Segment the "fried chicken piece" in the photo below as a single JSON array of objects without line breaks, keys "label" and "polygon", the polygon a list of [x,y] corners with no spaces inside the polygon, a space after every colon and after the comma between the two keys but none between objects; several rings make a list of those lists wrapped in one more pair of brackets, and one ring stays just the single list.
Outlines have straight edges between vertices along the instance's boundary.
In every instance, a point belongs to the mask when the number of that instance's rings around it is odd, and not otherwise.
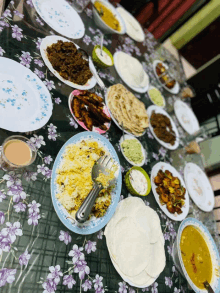
[{"label": "fried chicken piece", "polygon": [[94,105],[90,104],[89,106],[89,110],[96,116],[98,120],[104,122],[104,123],[106,122],[110,122],[111,120],[111,118],[106,115],[101,109],[95,107]]},{"label": "fried chicken piece", "polygon": [[80,120],[82,117],[81,109],[81,105],[80,101],[76,98],[74,98],[72,102],[72,106],[73,112],[76,118]]},{"label": "fried chicken piece", "polygon": [[90,93],[90,91],[88,94],[90,98],[97,102],[102,103],[103,101],[103,99],[99,96],[94,93]]},{"label": "fried chicken piece", "polygon": [[86,127],[91,131],[92,131],[93,126],[93,122],[90,116],[88,111],[85,109],[83,109],[82,112],[83,122],[84,122]]}]

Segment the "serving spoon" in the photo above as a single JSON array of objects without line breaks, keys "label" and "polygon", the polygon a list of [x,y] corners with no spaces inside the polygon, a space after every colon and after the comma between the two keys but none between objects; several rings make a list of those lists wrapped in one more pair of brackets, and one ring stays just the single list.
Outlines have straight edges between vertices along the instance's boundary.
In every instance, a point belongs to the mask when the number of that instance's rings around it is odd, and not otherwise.
[{"label": "serving spoon", "polygon": [[[85,222],[88,218],[91,212],[92,208],[99,193],[103,188],[102,184],[101,183],[96,181],[96,180],[100,173],[107,175],[109,174],[109,171],[113,170],[114,165],[113,159],[109,156],[104,156],[100,158],[99,158],[97,162],[94,165],[92,169],[92,179],[94,183],[92,190],[90,191],[88,195],[83,202],[81,206],[78,210],[75,216],[76,221],[81,224]],[[116,177],[113,178],[115,179],[110,180],[108,183],[109,186],[113,184],[115,181]]]},{"label": "serving spoon", "polygon": [[208,292],[209,293],[215,293],[208,281],[204,281],[206,282],[203,282],[205,288]]},{"label": "serving spoon", "polygon": [[[94,76],[97,82],[103,91],[105,88],[105,86],[103,82],[96,71],[95,69],[94,71],[94,69],[90,67],[90,70]],[[77,51],[82,54],[83,59],[84,59],[89,62],[90,61],[92,61],[91,58],[86,51],[80,48]]]}]

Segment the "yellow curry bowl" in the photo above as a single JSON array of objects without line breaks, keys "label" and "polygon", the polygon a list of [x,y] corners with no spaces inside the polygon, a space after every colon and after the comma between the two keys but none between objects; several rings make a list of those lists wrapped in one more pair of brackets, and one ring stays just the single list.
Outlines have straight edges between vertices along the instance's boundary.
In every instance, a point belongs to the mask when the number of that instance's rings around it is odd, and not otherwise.
[{"label": "yellow curry bowl", "polygon": [[[92,7],[93,11],[94,20],[97,26],[103,30],[103,32],[107,33],[108,34],[112,33],[113,35],[114,33],[121,34],[125,34],[126,32],[126,27],[124,21],[113,5],[108,2],[109,1],[101,0],[92,0],[93,8]],[[110,9],[110,13],[113,14],[114,19],[115,17],[115,22],[119,24],[119,26],[118,30],[114,29],[113,28],[114,20],[113,22],[111,18],[108,25],[102,18],[106,19],[106,21],[108,21],[108,17],[107,16],[101,16],[102,12],[104,14],[107,10],[107,14]],[[94,6],[96,2],[103,8],[99,14]]]},{"label": "yellow curry bowl", "polygon": [[203,282],[208,281],[215,293],[220,292],[220,283],[219,264],[220,260],[219,253],[218,249],[211,235],[208,230],[201,222],[194,218],[190,218],[190,217],[183,220],[178,230],[177,236],[172,249],[172,257],[175,265],[178,270],[187,281],[192,289],[197,293],[204,293],[208,291],[205,288]]},{"label": "yellow curry bowl", "polygon": [[[126,174],[124,179],[125,181],[126,186],[129,192],[133,195],[142,196],[146,196],[150,193],[151,189],[151,182],[149,177],[145,170],[142,168],[137,166],[133,166]],[[129,176],[132,170],[137,170],[141,172],[144,176],[146,180],[147,184],[147,189],[145,193],[146,194],[139,194],[133,187],[130,180]]]}]

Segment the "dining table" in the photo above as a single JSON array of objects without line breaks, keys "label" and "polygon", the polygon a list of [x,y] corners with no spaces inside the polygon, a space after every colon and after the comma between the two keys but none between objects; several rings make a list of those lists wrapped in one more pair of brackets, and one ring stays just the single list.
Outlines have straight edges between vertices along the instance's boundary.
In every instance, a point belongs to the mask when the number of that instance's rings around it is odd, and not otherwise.
[{"label": "dining table", "polygon": [[[68,97],[74,89],[62,82],[50,72],[41,58],[40,45],[43,38],[52,35],[59,35],[38,15],[31,0],[15,0],[10,2],[0,19],[0,56],[12,59],[28,68],[40,78],[49,90],[53,104],[52,116],[45,126],[38,130],[26,133],[16,133],[0,128],[0,144],[9,136],[16,134],[20,134],[28,137],[37,149],[37,157],[34,163],[25,169],[10,171],[0,170],[0,293],[8,293],[97,292],[119,293],[150,292],[155,293],[160,292],[164,293],[169,292],[179,293],[190,291],[187,281],[178,271],[174,264],[172,256],[172,250],[180,222],[169,219],[159,207],[151,191],[147,196],[141,197],[147,206],[155,210],[159,215],[165,242],[166,265],[164,270],[152,285],[146,288],[139,289],[131,286],[122,279],[115,269],[110,258],[103,229],[91,235],[79,235],[68,230],[59,219],[54,208],[51,197],[51,177],[54,161],[59,151],[68,139],[81,132],[85,131],[74,119],[68,107]],[[180,93],[173,95],[160,85],[153,71],[153,60],[160,60],[166,63],[180,85],[180,90],[187,84],[181,63],[145,29],[145,39],[143,43],[133,41],[128,35],[110,34],[104,34],[104,45],[113,54],[118,51],[123,51],[138,59],[149,76],[150,84],[158,88],[166,99],[165,109],[173,119],[179,131],[179,146],[177,150],[169,150],[160,145],[155,139],[149,129],[139,139],[147,153],[143,168],[150,177],[153,166],[160,161],[169,163],[177,169],[182,176],[186,162],[194,162],[203,168],[201,154],[187,154],[184,147],[186,143],[187,134],[180,125],[174,113],[173,105],[176,100],[181,98]],[[100,43],[101,30],[94,23],[92,8],[90,3],[80,15],[85,27],[85,33],[82,38],[72,40],[90,55],[95,45]],[[123,133],[112,120],[110,129],[103,136],[108,139],[116,151],[120,161],[122,177],[122,187],[120,200],[132,195],[128,192],[124,180],[124,176],[131,166],[125,159],[121,152],[119,142]],[[208,229],[220,250],[220,243],[213,211],[207,213],[200,210],[190,199],[190,207],[187,217],[193,217],[201,221]],[[119,83],[124,84],[114,66],[103,69],[95,67],[106,88]],[[147,92],[140,94],[131,90],[137,98],[145,104],[146,108],[152,104]],[[72,260],[76,255],[81,256],[81,262],[74,264]],[[98,83],[92,90],[103,95]]]}]

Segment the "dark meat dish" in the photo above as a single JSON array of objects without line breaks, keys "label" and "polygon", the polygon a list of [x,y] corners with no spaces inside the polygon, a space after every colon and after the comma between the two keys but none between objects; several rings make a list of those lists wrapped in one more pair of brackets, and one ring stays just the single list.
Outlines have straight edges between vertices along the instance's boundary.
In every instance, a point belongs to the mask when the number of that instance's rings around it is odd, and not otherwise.
[{"label": "dark meat dish", "polygon": [[76,118],[83,122],[87,128],[92,132],[93,126],[98,127],[103,130],[105,131],[108,129],[105,123],[109,123],[112,119],[106,115],[103,111],[103,107],[104,105],[102,101],[102,98],[95,94],[87,91],[86,90],[84,91],[80,91],[80,94],[74,97],[72,101],[72,109],[74,114]]},{"label": "dark meat dish", "polygon": [[157,186],[156,191],[159,195],[160,202],[163,206],[165,203],[167,208],[170,213],[175,214],[173,213],[181,214],[182,212],[182,208],[186,202],[184,201],[185,197],[186,189],[182,186],[180,181],[179,178],[173,176],[172,173],[167,170],[166,169],[164,173],[162,170],[159,170],[157,175],[154,179],[154,182]]},{"label": "dark meat dish", "polygon": [[158,138],[166,143],[171,143],[169,144],[174,145],[176,140],[176,137],[172,128],[172,126],[169,118],[163,114],[155,113],[155,111],[153,111],[150,118],[150,122],[153,128],[155,134]]},{"label": "dark meat dish", "polygon": [[63,78],[77,84],[82,85],[86,84],[87,81],[93,76],[89,68],[89,62],[82,58],[82,54],[78,52],[76,46],[71,42],[64,42],[59,40],[58,42],[47,47],[47,56],[53,67]]}]

